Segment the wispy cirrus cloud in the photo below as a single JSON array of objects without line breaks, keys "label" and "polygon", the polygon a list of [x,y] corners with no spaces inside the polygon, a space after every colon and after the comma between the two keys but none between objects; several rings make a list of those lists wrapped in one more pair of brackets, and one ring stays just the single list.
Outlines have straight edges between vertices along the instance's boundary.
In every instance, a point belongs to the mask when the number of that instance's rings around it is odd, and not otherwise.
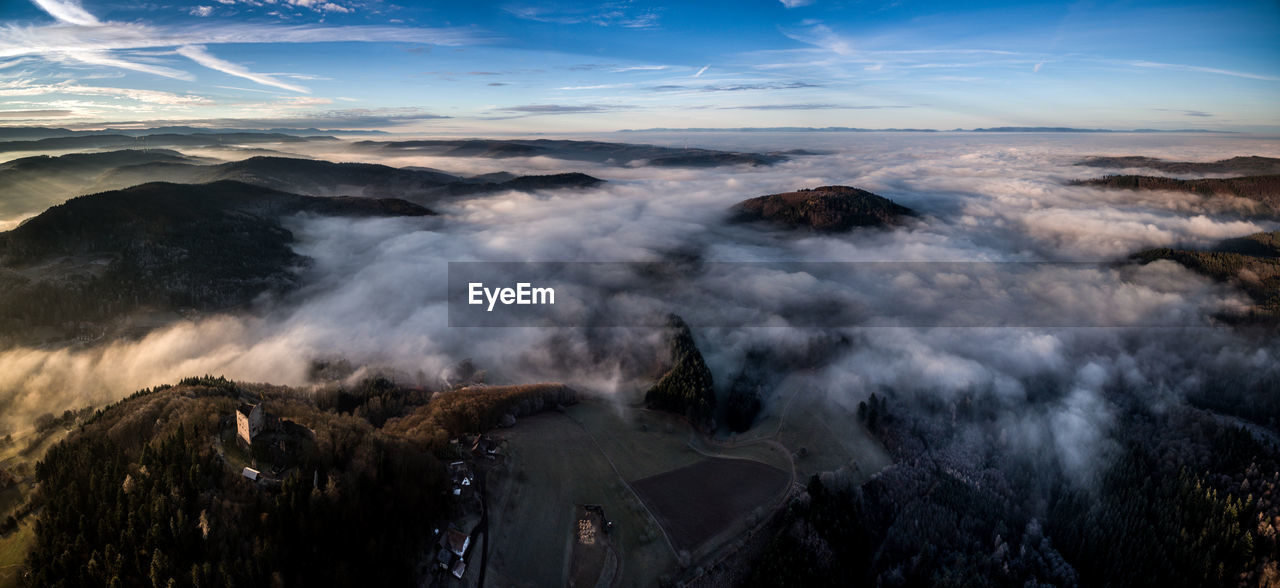
[{"label": "wispy cirrus cloud", "polygon": [[[1144,69],[1160,69],[1202,73],[1265,81],[1280,81],[1277,76],[1217,67],[1149,61],[1090,57],[1082,55],[1058,56],[1047,53],[1000,48],[968,47],[928,47],[908,49],[894,49],[859,47],[851,37],[838,32],[826,24],[816,21],[806,21],[801,27],[780,30],[784,36],[814,48],[782,51],[778,54],[809,55],[804,61],[756,64],[757,69],[791,69],[817,65],[829,66],[856,63],[875,64],[862,69],[876,71],[889,67],[893,69],[920,69],[999,66],[1016,67],[1031,67],[1033,73],[1038,73],[1048,60],[1072,59],[1079,62]],[[919,56],[938,56],[927,62],[918,61]]]},{"label": "wispy cirrus cloud", "polygon": [[150,74],[168,78],[190,81],[195,79],[193,75],[185,71],[152,63],[123,59],[107,51],[90,49],[76,50],[72,49],[53,53],[43,56],[51,61],[65,63],[73,62],[86,65],[102,66]]},{"label": "wispy cirrus cloud", "polygon": [[816,88],[822,87],[821,85],[802,81],[792,82],[772,82],[729,84],[693,86],[674,84],[667,84],[649,87],[650,91],[661,92],[689,91],[706,92],[726,92],[799,89]]},{"label": "wispy cirrus cloud", "polygon": [[119,98],[124,98],[146,103],[173,106],[185,106],[213,103],[208,98],[190,94],[180,94],[156,90],[94,86],[80,84],[72,82],[63,82],[52,84],[44,84],[25,79],[0,82],[0,97],[38,96],[55,95],[107,96]]},{"label": "wispy cirrus cloud", "polygon": [[504,11],[523,20],[559,24],[592,24],[604,27],[615,26],[638,29],[655,28],[659,23],[659,12],[654,9],[638,9],[629,1],[622,2],[609,2],[583,7],[544,6],[524,5],[510,5],[502,7]]},{"label": "wispy cirrus cloud", "polygon": [[239,5],[244,7],[261,8],[265,6],[283,6],[309,9],[321,13],[333,13],[348,14],[354,12],[355,8],[352,3],[339,0],[278,0],[230,0],[216,0],[219,4],[231,6]]},{"label": "wispy cirrus cloud", "polygon": [[634,86],[636,84],[630,83],[616,83],[614,84],[598,84],[574,86],[565,86],[556,88],[557,90],[566,91],[602,90],[605,89],[616,89]]},{"label": "wispy cirrus cloud", "polygon": [[95,26],[101,24],[97,18],[84,9],[79,0],[32,0],[33,3],[60,22],[82,26]]},{"label": "wispy cirrus cloud", "polygon": [[[196,126],[212,128],[242,128],[323,129],[331,127],[348,128],[389,128],[422,121],[452,118],[436,114],[417,108],[407,107],[403,108],[359,108],[300,113],[286,116],[250,118],[190,118],[155,120],[132,120],[92,123],[93,127],[108,126],[123,128],[141,128],[161,126]],[[263,107],[279,106],[279,103],[263,103]],[[288,100],[302,99],[307,101],[311,97],[296,97]],[[77,125],[68,125],[70,129]]]},{"label": "wispy cirrus cloud", "polygon": [[[208,68],[269,86],[301,93],[308,92],[306,88],[213,56],[204,46],[233,43],[390,42],[454,46],[473,42],[478,37],[473,31],[383,26],[268,25],[246,22],[162,26],[131,22],[102,21],[85,9],[78,0],[30,0],[58,22],[51,25],[0,25],[0,58],[19,57],[36,57],[58,64],[77,63],[140,72],[174,79],[194,80],[192,73],[156,61],[162,53],[139,57],[138,50],[178,48],[176,53]],[[323,10],[324,3],[301,1],[288,4]]]},{"label": "wispy cirrus cloud", "polygon": [[1280,77],[1218,68],[1180,64],[1165,63],[1145,61],[1136,61],[1128,63],[1134,67],[1147,68],[1169,69],[1203,73],[1207,73],[1241,78],[1268,81],[1280,81]]},{"label": "wispy cirrus cloud", "polygon": [[826,103],[807,103],[803,104],[769,104],[719,107],[724,110],[864,110],[887,109],[903,109],[912,107],[903,105],[846,105]]},{"label": "wispy cirrus cloud", "polygon": [[103,51],[178,47],[186,45],[210,45],[240,43],[394,42],[456,46],[480,42],[487,37],[473,31],[460,29],[365,26],[267,25],[243,22],[178,26],[156,26],[137,23],[108,22],[96,27],[79,27],[62,25],[0,26],[0,58],[65,52],[79,50],[96,50]]},{"label": "wispy cirrus cloud", "polygon": [[531,115],[575,114],[605,112],[631,108],[631,106],[625,105],[586,104],[580,105],[545,104],[532,104],[502,108],[501,111]]},{"label": "wispy cirrus cloud", "polygon": [[303,86],[282,81],[269,75],[256,73],[250,71],[244,67],[213,56],[202,46],[187,45],[177,48],[177,53],[190,59],[200,65],[230,75],[247,79],[262,85],[275,87],[299,93],[310,93],[309,89]]},{"label": "wispy cirrus cloud", "polygon": [[1212,117],[1215,115],[1199,110],[1175,109],[1165,108],[1153,108],[1154,111],[1169,112],[1180,113],[1185,116],[1192,117],[1200,117],[1205,118]]},{"label": "wispy cirrus cloud", "polygon": [[612,72],[617,73],[636,71],[661,71],[670,68],[666,65],[637,65],[633,66],[628,66],[618,67],[611,70]]},{"label": "wispy cirrus cloud", "polygon": [[33,110],[0,110],[0,119],[25,119],[56,118],[74,115],[74,111],[65,109],[35,109]]},{"label": "wispy cirrus cloud", "polygon": [[782,33],[793,40],[820,48],[845,57],[853,56],[856,52],[851,41],[838,34],[827,25],[819,23],[815,23],[800,30],[783,30]]}]

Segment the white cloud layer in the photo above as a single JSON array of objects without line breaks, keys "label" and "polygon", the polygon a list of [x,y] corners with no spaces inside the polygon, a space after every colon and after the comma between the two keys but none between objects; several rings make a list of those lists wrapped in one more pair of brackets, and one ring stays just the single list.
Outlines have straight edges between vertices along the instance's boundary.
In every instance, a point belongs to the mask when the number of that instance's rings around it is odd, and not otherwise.
[{"label": "white cloud layer", "polygon": [[[1064,180],[1101,173],[1070,164],[1090,154],[1132,154],[1198,160],[1253,154],[1280,156],[1280,144],[1249,139],[1176,136],[772,135],[737,134],[705,137],[735,149],[806,148],[830,152],[766,168],[703,170],[614,167],[541,158],[479,159],[408,156],[384,159],[326,143],[311,154],[341,161],[372,160],[468,173],[582,171],[611,180],[600,189],[539,194],[509,192],[442,204],[442,218],[369,220],[300,218],[291,223],[299,252],[315,259],[297,300],[281,303],[256,318],[221,316],[177,324],[138,340],[79,350],[14,349],[0,353],[0,390],[10,391],[5,415],[16,420],[48,409],[111,401],[137,389],[203,373],[304,386],[310,360],[336,357],[393,371],[405,380],[433,386],[452,363],[470,357],[497,382],[561,380],[587,390],[633,399],[648,381],[642,367],[663,349],[657,331],[642,329],[450,329],[443,297],[448,260],[659,260],[692,256],[709,261],[792,260],[903,261],[1107,261],[1150,246],[1207,245],[1221,238],[1277,228],[1276,223],[1220,219],[1194,200],[1143,198],[1131,193],[1065,185]],[[1152,403],[1175,402],[1214,372],[1267,375],[1280,367],[1280,347],[1203,325],[1205,312],[1239,303],[1241,296],[1170,263],[1156,263],[1134,271],[1100,267],[1059,274],[1052,266],[1016,282],[994,280],[973,309],[997,313],[1046,305],[1068,324],[1167,325],[1160,328],[787,328],[705,328],[694,331],[718,382],[729,380],[750,349],[795,350],[820,337],[849,341],[821,366],[790,384],[851,407],[872,392],[892,388],[903,403],[919,398],[946,403],[977,396],[1008,408],[999,425],[1028,450],[1049,452],[1069,471],[1086,471],[1108,447],[1115,410],[1105,390],[1119,381],[1149,396]],[[843,300],[910,313],[945,312],[968,281],[964,275],[915,275],[907,271],[850,289],[814,276],[747,273],[680,299],[675,308],[637,297],[630,307],[676,312],[697,323],[728,305],[751,304],[766,314],[785,307],[818,308]],[[842,234],[792,234],[724,223],[727,207],[746,197],[829,184],[848,184],[871,190],[920,211],[921,221],[903,229]],[[680,146],[685,136],[652,135],[643,140]]]}]

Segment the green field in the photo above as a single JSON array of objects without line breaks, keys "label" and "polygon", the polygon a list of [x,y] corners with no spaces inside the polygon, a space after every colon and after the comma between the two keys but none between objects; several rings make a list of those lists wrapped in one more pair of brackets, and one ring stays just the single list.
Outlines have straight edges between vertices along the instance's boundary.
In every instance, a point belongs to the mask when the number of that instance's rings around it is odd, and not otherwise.
[{"label": "green field", "polygon": [[7,535],[0,536],[0,588],[16,587],[26,554],[35,540],[34,517],[27,517],[19,526],[17,530]]},{"label": "green field", "polygon": [[858,482],[862,482],[892,463],[881,444],[866,430],[853,413],[832,404],[822,397],[803,389],[792,389],[781,392],[774,410],[748,431],[732,438],[725,443],[736,446],[766,440],[776,441],[790,450],[794,457],[797,476],[802,480],[819,473],[847,467]]},{"label": "green field", "polygon": [[[66,437],[69,431],[59,427],[41,434],[31,430],[14,435],[13,442],[0,451],[0,466],[17,476],[19,483],[0,491],[0,519],[6,517],[25,503],[32,490],[33,480],[32,474],[36,462],[42,457],[49,447]],[[18,585],[18,580],[26,555],[34,540],[35,515],[24,516],[16,531],[0,536],[0,588],[6,588]]]},{"label": "green field", "polygon": [[620,407],[603,403],[589,402],[571,407],[566,413],[595,438],[604,452],[611,458],[625,480],[633,481],[689,465],[710,456],[752,459],[790,472],[791,465],[783,451],[766,444],[742,445],[732,447],[710,446],[700,442],[701,436],[695,434],[683,419],[669,414],[643,409]]},{"label": "green field", "polygon": [[[684,420],[667,414],[600,401],[587,401],[568,408],[564,414],[546,413],[521,420],[515,427],[494,433],[507,441],[507,464],[489,476],[492,540],[486,581],[500,585],[564,585],[576,504],[602,504],[615,526],[611,537],[622,560],[622,585],[648,586],[677,571],[677,555],[650,510],[632,489],[629,483],[704,462],[713,457],[757,461],[785,472],[788,480],[793,476],[789,451],[770,439],[727,447],[704,442]],[[695,558],[718,548],[733,537],[727,533],[714,538],[692,554]],[[780,505],[781,494],[759,506],[767,511]],[[744,519],[755,509],[744,509]]]},{"label": "green field", "polygon": [[564,586],[567,557],[571,544],[576,504],[601,504],[615,525],[612,536],[622,558],[625,585],[646,586],[655,584],[660,574],[674,566],[674,559],[656,524],[622,482],[589,434],[566,415],[547,413],[520,420],[516,427],[500,432],[508,442],[508,468],[490,475],[491,543],[486,581],[496,585]]}]

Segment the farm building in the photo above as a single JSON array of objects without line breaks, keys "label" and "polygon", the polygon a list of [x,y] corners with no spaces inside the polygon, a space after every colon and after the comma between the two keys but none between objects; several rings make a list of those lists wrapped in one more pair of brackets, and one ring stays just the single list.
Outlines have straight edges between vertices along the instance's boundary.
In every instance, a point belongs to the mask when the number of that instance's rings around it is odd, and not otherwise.
[{"label": "farm building", "polygon": [[469,492],[474,481],[475,475],[468,464],[462,461],[456,461],[449,464],[448,470],[452,484],[452,494],[455,496],[462,496],[465,491]]},{"label": "farm building", "polygon": [[447,547],[451,552],[460,557],[464,557],[467,549],[470,545],[471,539],[469,535],[457,529],[449,529],[446,534],[445,539]]},{"label": "farm building", "polygon": [[477,435],[472,445],[472,452],[476,455],[497,455],[499,448],[498,444],[491,438],[485,435]]},{"label": "farm building", "polygon": [[471,544],[471,536],[451,526],[448,530],[439,536],[438,544],[439,548],[436,554],[435,562],[441,570],[447,571],[459,579],[463,577],[467,566],[465,562],[466,553]]}]

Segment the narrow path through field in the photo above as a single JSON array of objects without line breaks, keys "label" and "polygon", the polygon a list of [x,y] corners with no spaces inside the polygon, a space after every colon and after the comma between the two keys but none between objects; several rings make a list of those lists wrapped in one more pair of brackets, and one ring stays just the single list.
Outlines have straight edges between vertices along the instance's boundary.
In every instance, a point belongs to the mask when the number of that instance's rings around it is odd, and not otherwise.
[{"label": "narrow path through field", "polygon": [[[638,493],[624,477],[611,457],[603,449],[593,432],[580,421],[570,416],[571,420],[586,432],[596,449],[607,461],[625,488],[632,494],[661,533],[664,540],[674,556],[679,557],[672,541],[658,519]],[[621,578],[621,568],[617,577]]]}]

